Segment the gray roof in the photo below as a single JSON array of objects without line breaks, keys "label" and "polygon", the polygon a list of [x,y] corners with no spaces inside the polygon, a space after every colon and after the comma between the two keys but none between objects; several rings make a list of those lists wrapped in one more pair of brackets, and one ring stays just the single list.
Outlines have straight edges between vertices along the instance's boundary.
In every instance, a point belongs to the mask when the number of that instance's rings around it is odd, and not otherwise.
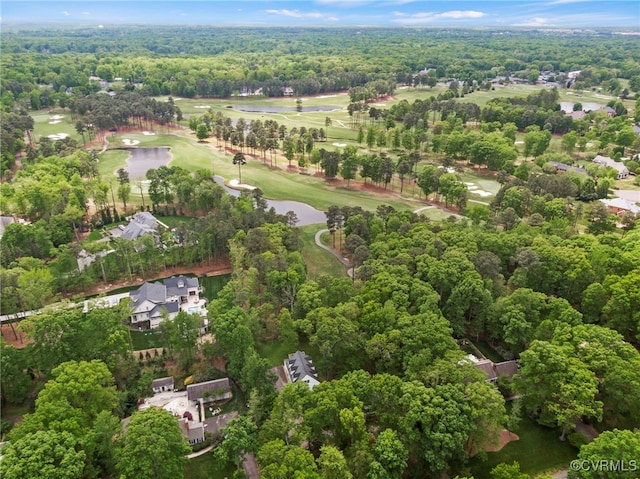
[{"label": "gray roof", "polygon": [[585,169],[580,167],[576,167],[562,163],[553,161],[550,161],[549,164],[553,166],[558,170],[565,171],[571,170],[582,173],[588,173]]},{"label": "gray roof", "polygon": [[166,294],[168,297],[186,295],[189,288],[198,288],[199,283],[197,278],[188,277],[182,276],[173,277],[162,280],[166,288]]},{"label": "gray roof", "polygon": [[628,168],[622,163],[616,161],[609,157],[606,157],[601,155],[597,155],[593,160],[593,162],[597,163],[602,165],[611,167],[615,169],[620,173],[624,174],[628,174],[629,172]]},{"label": "gray roof", "polygon": [[200,422],[188,421],[184,419],[179,420],[179,424],[182,434],[190,441],[200,441],[204,440],[204,425]]},{"label": "gray roof", "polygon": [[140,212],[135,214],[123,231],[120,237],[129,240],[134,240],[143,235],[149,233],[154,233],[158,224],[157,220],[151,213],[145,212]]},{"label": "gray roof", "polygon": [[169,387],[169,386],[173,387],[174,383],[174,381],[173,377],[164,377],[162,378],[154,379],[152,382],[152,388],[165,387]]},{"label": "gray roof", "polygon": [[188,400],[197,400],[203,397],[206,392],[211,391],[230,392],[230,384],[228,378],[223,378],[221,379],[215,380],[189,385],[187,387],[187,394]]},{"label": "gray roof", "polygon": [[167,298],[165,285],[161,283],[151,283],[145,282],[139,289],[131,292],[130,295],[134,304],[134,308],[136,308],[146,300],[150,301],[157,304],[166,302],[166,296]]},{"label": "gray roof", "polygon": [[150,312],[150,317],[155,317],[161,315],[163,309],[170,313],[178,313],[180,308],[178,302],[167,302],[160,304],[156,305]]},{"label": "gray roof", "polygon": [[304,351],[297,351],[289,355],[286,363],[292,382],[295,382],[307,376],[311,377],[319,381],[318,375],[312,361],[311,357],[305,354]]}]

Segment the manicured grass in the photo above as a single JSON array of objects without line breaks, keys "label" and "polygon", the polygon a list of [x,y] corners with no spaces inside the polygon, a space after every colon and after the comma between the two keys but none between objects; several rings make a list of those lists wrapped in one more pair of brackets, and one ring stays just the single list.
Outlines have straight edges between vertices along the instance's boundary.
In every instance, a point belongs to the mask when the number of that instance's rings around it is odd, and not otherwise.
[{"label": "manicured grass", "polygon": [[184,469],[184,478],[189,479],[228,479],[232,478],[235,471],[235,467],[231,465],[223,469],[219,469],[213,457],[213,452],[210,452],[189,460]]},{"label": "manicured grass", "polygon": [[162,335],[159,330],[149,331],[141,331],[131,330],[131,336],[134,350],[141,350],[155,348],[159,348],[163,347],[163,339]]},{"label": "manicured grass", "polygon": [[[282,365],[284,360],[290,354],[298,350],[303,351],[312,357],[312,358],[321,356],[317,348],[313,347],[306,341],[300,341],[298,345],[292,348],[283,343],[279,340],[273,341],[264,341],[256,344],[256,349],[261,357],[265,358],[272,367]],[[315,365],[321,378],[326,372],[318,368],[318,364]]]},{"label": "manicured grass", "polygon": [[433,207],[419,211],[419,216],[424,216],[428,218],[433,221],[443,221],[450,217],[452,213],[443,210],[436,207]]},{"label": "manicured grass", "polygon": [[520,439],[504,446],[500,451],[487,454],[487,460],[483,461],[476,457],[471,459],[470,466],[474,479],[490,479],[490,470],[500,463],[512,464],[515,460],[521,465],[521,471],[532,475],[551,470],[568,468],[570,461],[576,457],[578,451],[567,442],[559,441],[560,430],[548,428],[539,425],[523,413],[523,417],[514,431]]},{"label": "manicured grass", "polygon": [[333,255],[315,244],[315,235],[318,230],[325,228],[325,225],[311,225],[298,228],[300,232],[300,237],[303,243],[302,255],[307,266],[307,275],[308,279],[314,279],[323,274],[333,277],[338,277],[346,275],[346,267]]},{"label": "manicured grass", "polygon": [[[38,139],[43,136],[47,136],[51,134],[66,133],[72,138],[81,143],[82,141],[82,136],[76,132],[74,124],[71,119],[71,115],[67,109],[57,109],[50,114],[45,110],[40,110],[36,113],[30,113],[34,120],[34,130],[35,138]],[[63,116],[63,118],[55,120],[51,118],[55,115]],[[54,124],[50,124],[49,121],[59,121],[59,123]],[[88,139],[86,135],[85,133],[85,139]]]},{"label": "manicured grass", "polygon": [[227,274],[225,275],[221,275],[202,277],[199,278],[200,285],[204,288],[204,292],[203,296],[209,301],[210,301],[216,298],[218,293],[231,278],[231,274]]},{"label": "manicured grass", "polygon": [[[109,178],[113,176],[118,169],[123,168],[127,166],[127,160],[130,154],[125,150],[117,150],[108,150],[99,155],[98,168],[99,172],[103,178]],[[132,186],[132,197],[137,189]]]},{"label": "manicured grass", "polygon": [[93,230],[87,237],[87,241],[96,241],[102,238],[102,234],[97,230]]}]

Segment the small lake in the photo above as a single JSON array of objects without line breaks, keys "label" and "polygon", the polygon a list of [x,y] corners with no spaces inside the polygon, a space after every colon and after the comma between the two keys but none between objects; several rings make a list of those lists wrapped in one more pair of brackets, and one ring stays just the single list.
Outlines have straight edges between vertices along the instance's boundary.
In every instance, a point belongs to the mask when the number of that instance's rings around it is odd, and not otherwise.
[{"label": "small lake", "polygon": [[124,168],[129,174],[130,179],[142,178],[146,178],[146,172],[150,169],[156,169],[162,166],[167,166],[169,162],[172,158],[169,147],[146,147],[142,148],[128,148],[130,155],[127,161],[127,166]]},{"label": "small lake", "polygon": [[254,105],[234,105],[232,108],[237,111],[257,113],[272,113],[295,112],[324,112],[338,110],[342,109],[342,107],[329,105],[323,106],[303,106],[299,107],[295,106],[276,106]]},{"label": "small lake", "polygon": [[[283,215],[290,211],[294,211],[299,220],[296,226],[302,226],[321,223],[326,223],[326,217],[325,213],[307,204],[295,201],[283,200],[267,200],[267,208],[273,207],[277,213]],[[219,185],[223,186],[227,193],[235,197],[240,196],[241,191],[227,187],[224,183],[224,179],[217,175],[213,178]]]},{"label": "small lake", "polygon": [[[601,104],[592,102],[580,102],[582,105],[582,110],[586,112],[597,110],[606,106],[605,104]],[[570,113],[573,111],[573,107],[576,102],[570,102],[564,101],[560,102],[561,110],[566,113]]]}]

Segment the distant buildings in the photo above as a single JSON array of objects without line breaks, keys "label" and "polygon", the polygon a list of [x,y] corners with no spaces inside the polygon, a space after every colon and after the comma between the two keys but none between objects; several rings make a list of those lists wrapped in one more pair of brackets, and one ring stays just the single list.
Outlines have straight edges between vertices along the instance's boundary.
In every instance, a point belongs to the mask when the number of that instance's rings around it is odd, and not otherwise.
[{"label": "distant buildings", "polygon": [[133,309],[131,316],[131,324],[144,329],[156,329],[163,320],[163,310],[171,321],[181,311],[195,314],[206,315],[206,300],[200,299],[199,295],[202,291],[197,278],[193,278],[182,276],[178,276],[165,279],[161,282],[151,283],[146,282],[138,289],[130,293]]}]

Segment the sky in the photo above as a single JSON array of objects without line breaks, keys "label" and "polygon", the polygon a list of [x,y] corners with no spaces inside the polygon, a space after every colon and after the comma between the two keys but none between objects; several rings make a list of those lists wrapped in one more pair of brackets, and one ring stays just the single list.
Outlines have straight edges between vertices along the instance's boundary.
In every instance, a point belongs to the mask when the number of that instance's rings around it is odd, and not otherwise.
[{"label": "sky", "polygon": [[135,24],[166,24],[284,26],[375,26],[396,27],[403,26],[442,27],[503,27],[566,28],[612,27],[622,30],[640,30],[640,0],[503,0],[481,1],[361,0],[308,0],[288,1],[242,0],[229,1],[207,0],[194,1],[126,0],[94,1],[22,0],[18,1],[2,0],[0,7],[1,24],[32,23],[59,23],[92,25]]}]

